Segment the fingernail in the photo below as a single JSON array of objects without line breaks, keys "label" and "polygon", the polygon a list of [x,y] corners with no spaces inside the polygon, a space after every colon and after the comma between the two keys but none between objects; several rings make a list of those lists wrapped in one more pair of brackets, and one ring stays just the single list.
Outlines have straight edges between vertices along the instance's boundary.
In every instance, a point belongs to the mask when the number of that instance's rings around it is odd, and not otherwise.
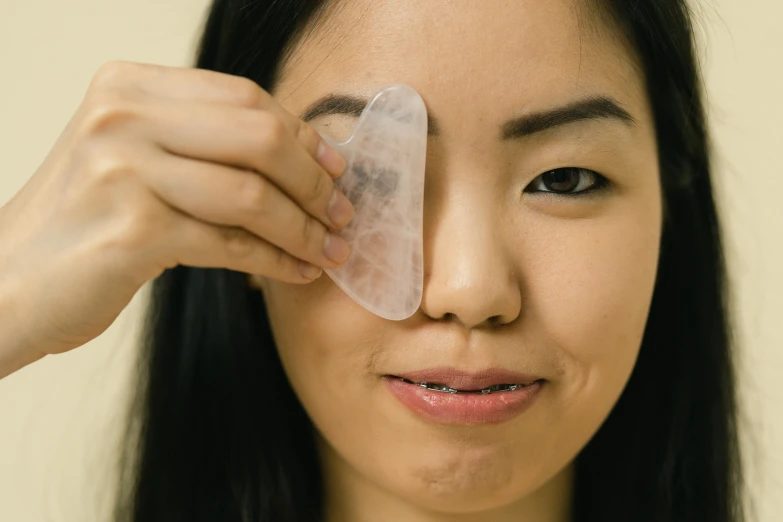
[{"label": "fingernail", "polygon": [[330,200],[327,213],[334,226],[340,228],[347,224],[354,217],[354,207],[344,194],[343,195],[339,188],[335,187],[333,194]]},{"label": "fingernail", "polygon": [[316,159],[330,174],[333,177],[339,177],[342,173],[346,166],[344,158],[334,149],[327,144],[322,140],[318,146],[317,155]]},{"label": "fingernail", "polygon": [[306,262],[300,260],[299,267],[299,271],[301,275],[305,278],[309,280],[313,280],[319,278],[323,271],[322,268],[316,266]]},{"label": "fingernail", "polygon": [[340,237],[333,234],[327,234],[324,247],[324,252],[327,258],[337,263],[341,263],[346,260],[350,253],[350,249],[346,241]]}]

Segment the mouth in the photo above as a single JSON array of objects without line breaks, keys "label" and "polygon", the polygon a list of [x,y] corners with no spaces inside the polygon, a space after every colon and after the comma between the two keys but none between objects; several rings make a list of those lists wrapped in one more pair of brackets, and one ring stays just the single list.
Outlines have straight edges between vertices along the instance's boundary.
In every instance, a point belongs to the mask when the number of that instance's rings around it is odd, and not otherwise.
[{"label": "mouth", "polygon": [[414,372],[383,375],[387,390],[412,412],[428,422],[457,425],[500,424],[521,414],[533,405],[547,382],[545,378],[521,374],[502,369],[492,369],[474,373],[443,367]]},{"label": "mouth", "polygon": [[428,382],[415,382],[411,380],[397,376],[389,375],[389,377],[398,379],[409,384],[413,384],[432,391],[453,394],[477,394],[484,395],[502,392],[514,391],[520,388],[530,386],[539,382],[543,381],[543,379],[538,379],[530,382],[509,384],[505,383],[497,384],[493,384],[484,388],[478,389],[460,389],[451,387],[445,384]]},{"label": "mouth", "polygon": [[439,367],[423,370],[389,375],[385,377],[396,378],[410,384],[414,384],[430,390],[453,394],[489,394],[507,391],[513,391],[545,380],[538,376],[527,375],[500,368],[492,368],[477,372],[464,371],[447,367]]}]

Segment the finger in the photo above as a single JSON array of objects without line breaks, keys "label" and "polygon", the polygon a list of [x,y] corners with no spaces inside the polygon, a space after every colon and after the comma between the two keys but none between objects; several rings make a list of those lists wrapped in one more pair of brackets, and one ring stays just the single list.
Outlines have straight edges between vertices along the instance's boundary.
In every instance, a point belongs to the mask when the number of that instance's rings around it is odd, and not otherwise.
[{"label": "finger", "polygon": [[93,83],[94,87],[109,86],[113,88],[126,89],[130,85],[149,97],[183,101],[196,101],[220,104],[229,104],[234,106],[268,111],[277,116],[281,122],[313,158],[320,162],[331,177],[338,177],[345,168],[345,161],[310,125],[296,117],[284,108],[265,90],[252,80],[244,77],[209,70],[122,61],[113,61],[105,64],[99,70]]},{"label": "finger", "polygon": [[152,153],[141,175],[152,191],[174,208],[190,216],[212,224],[235,227],[241,227],[296,257],[325,268],[335,268],[346,259],[350,251],[345,241],[338,236],[331,234],[323,224],[302,209],[277,187],[257,173],[212,163],[158,153]]},{"label": "finger", "polygon": [[261,107],[269,96],[259,85],[247,78],[209,70],[187,67],[169,66],[147,63],[116,60],[103,64],[97,72],[91,87],[100,88],[108,87],[122,89],[133,88],[148,95],[162,98],[230,104],[249,107]]},{"label": "finger", "polygon": [[210,104],[200,104],[195,108],[192,103],[172,102],[155,106],[155,115],[150,122],[147,118],[136,120],[139,124],[149,126],[144,132],[166,151],[176,155],[254,170],[264,175],[308,213],[321,221],[325,226],[336,229],[344,227],[353,217],[354,209],[323,168],[286,129],[277,117],[268,112]]},{"label": "finger", "polygon": [[166,246],[167,266],[180,265],[205,268],[224,268],[250,274],[256,274],[290,283],[308,283],[322,275],[322,269],[300,260],[271,244],[241,228],[223,227],[209,224],[187,217],[177,221],[178,225],[171,241]]}]

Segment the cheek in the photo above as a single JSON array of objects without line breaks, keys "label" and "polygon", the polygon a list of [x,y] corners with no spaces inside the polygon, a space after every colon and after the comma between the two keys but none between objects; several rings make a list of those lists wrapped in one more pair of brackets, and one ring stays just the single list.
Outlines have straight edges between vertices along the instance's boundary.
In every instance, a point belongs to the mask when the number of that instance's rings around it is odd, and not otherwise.
[{"label": "cheek", "polygon": [[361,408],[361,398],[371,390],[374,380],[371,372],[373,357],[383,342],[384,320],[368,312],[356,304],[335,285],[327,275],[307,285],[295,285],[270,281],[266,296],[267,309],[274,338],[283,367],[293,388],[309,415],[317,425],[324,423],[341,423]]},{"label": "cheek", "polygon": [[545,245],[541,248],[538,268],[531,270],[527,279],[531,298],[530,313],[537,314],[533,328],[546,330],[545,336],[574,363],[585,367],[611,365],[621,354],[617,351],[635,351],[638,347],[634,341],[641,335],[649,307],[655,277],[658,255],[658,236],[652,232],[642,232],[633,227],[609,222],[605,228],[596,234],[595,224],[587,225],[592,233],[582,234],[577,227],[568,238],[562,238],[562,245],[549,247],[556,251],[549,263]]},{"label": "cheek", "polygon": [[558,425],[553,443],[570,447],[585,443],[605,418],[618,398],[634,366],[643,336],[654,286],[659,255],[660,225],[660,207],[653,198],[616,205],[611,214],[586,220],[552,224],[550,230],[543,226],[537,229],[526,252],[530,252],[526,280],[529,298],[528,319],[523,328],[528,328],[559,358],[563,373],[552,386],[557,399],[547,414],[553,424]]}]

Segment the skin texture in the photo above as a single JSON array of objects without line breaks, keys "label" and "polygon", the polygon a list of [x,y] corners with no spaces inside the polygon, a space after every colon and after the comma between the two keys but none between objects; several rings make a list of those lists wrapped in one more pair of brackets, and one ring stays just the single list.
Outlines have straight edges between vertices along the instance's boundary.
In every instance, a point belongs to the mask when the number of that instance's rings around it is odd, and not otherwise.
[{"label": "skin texture", "polygon": [[[264,292],[275,339],[291,384],[317,428],[326,481],[328,521],[568,521],[573,459],[603,422],[619,396],[635,364],[651,300],[658,258],[662,208],[654,127],[642,77],[629,49],[614,29],[567,0],[462,2],[443,0],[347,0],[329,6],[322,20],[292,48],[272,95],[297,116],[320,97],[333,92],[369,96],[386,84],[404,82],[419,91],[441,131],[428,141],[424,228],[425,285],[422,306],[412,318],[400,322],[386,321],[355,305],[326,275],[305,286],[251,276],[251,284]],[[537,401],[526,412],[503,424],[458,427],[433,424],[414,415],[382,386],[382,375],[446,365],[467,370],[503,367],[548,379]],[[557,107],[595,95],[611,96],[637,121],[631,125],[608,119],[578,123],[512,142],[499,140],[499,127],[510,118]],[[578,197],[525,192],[545,172],[562,167],[593,169],[611,182],[606,192]],[[339,140],[349,137],[355,118],[333,114],[313,119],[311,125]]]}]

